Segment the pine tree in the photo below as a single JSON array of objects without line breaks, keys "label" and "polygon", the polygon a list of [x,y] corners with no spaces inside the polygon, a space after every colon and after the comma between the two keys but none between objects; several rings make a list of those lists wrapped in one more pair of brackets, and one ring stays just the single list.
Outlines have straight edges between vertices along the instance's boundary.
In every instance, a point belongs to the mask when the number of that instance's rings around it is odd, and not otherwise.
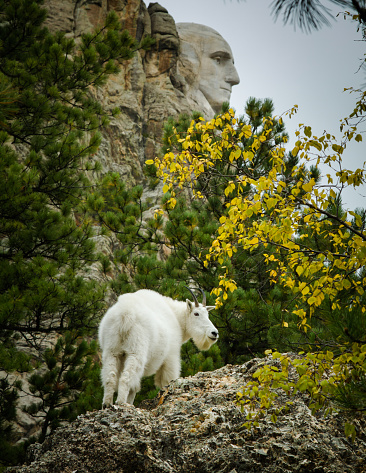
[{"label": "pine tree", "polygon": [[[30,390],[41,400],[29,409],[35,415],[41,415],[44,420],[42,437],[62,419],[71,418],[82,405],[72,406],[83,390],[88,390],[85,382],[88,378],[95,379],[95,366],[90,359],[97,347],[84,338],[89,334],[95,334],[98,320],[104,304],[105,287],[88,277],[88,268],[100,259],[95,251],[92,226],[83,214],[80,206],[91,186],[86,173],[99,168],[90,158],[99,146],[101,137],[98,129],[109,120],[99,103],[90,92],[90,86],[98,87],[119,70],[118,61],[130,59],[136,49],[151,44],[148,40],[138,46],[126,31],[121,31],[117,16],[113,11],[108,15],[105,25],[95,32],[82,35],[79,47],[62,33],[51,34],[43,25],[47,13],[40,0],[1,0],[0,5],[0,301],[0,370],[7,372],[31,370],[42,366],[42,374],[35,373],[30,379]],[[0,438],[9,437],[7,415],[13,419],[18,385],[8,386],[4,381],[0,390]],[[17,348],[21,339],[24,348],[21,353]],[[1,454],[1,462],[10,460]]]},{"label": "pine tree", "polygon": [[[271,6],[275,19],[279,18],[279,14],[283,14],[283,20],[285,24],[289,21],[294,25],[298,24],[300,28],[306,31],[317,30],[324,24],[329,26],[329,17],[331,17],[330,12],[325,2],[322,2],[318,0],[275,0]],[[329,2],[340,6],[346,10],[355,12],[358,16],[358,19],[364,26],[366,22],[366,12],[363,1],[353,0],[329,0]]]}]

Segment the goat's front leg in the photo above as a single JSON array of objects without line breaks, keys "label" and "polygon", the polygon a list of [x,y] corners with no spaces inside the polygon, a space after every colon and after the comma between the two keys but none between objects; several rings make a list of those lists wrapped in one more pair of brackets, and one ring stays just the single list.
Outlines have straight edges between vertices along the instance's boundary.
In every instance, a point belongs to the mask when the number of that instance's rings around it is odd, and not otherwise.
[{"label": "goat's front leg", "polygon": [[178,378],[180,374],[180,361],[179,357],[173,357],[173,359],[169,359],[164,362],[155,375],[155,385],[160,388],[168,385],[172,381]]},{"label": "goat's front leg", "polygon": [[129,404],[133,404],[134,402],[135,397],[137,392],[137,390],[134,390],[130,389],[127,399],[127,403]]}]

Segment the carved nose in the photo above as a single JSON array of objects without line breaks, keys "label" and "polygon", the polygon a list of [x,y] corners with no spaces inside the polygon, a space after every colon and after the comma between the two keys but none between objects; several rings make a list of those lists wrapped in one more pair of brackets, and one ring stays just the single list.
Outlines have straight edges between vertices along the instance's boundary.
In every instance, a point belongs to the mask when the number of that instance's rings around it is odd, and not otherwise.
[{"label": "carved nose", "polygon": [[218,332],[216,331],[212,331],[211,333],[215,339],[216,338],[218,337]]},{"label": "carved nose", "polygon": [[236,85],[240,83],[240,79],[238,75],[237,71],[233,63],[229,73],[227,74],[226,79],[225,79],[227,83],[231,84],[231,86]]}]

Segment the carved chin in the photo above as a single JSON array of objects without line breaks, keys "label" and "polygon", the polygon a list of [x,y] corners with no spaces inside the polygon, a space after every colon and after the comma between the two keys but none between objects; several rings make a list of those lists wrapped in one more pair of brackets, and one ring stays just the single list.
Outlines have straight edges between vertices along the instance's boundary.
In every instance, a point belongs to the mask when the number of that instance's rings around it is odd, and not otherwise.
[{"label": "carved chin", "polygon": [[210,338],[205,336],[198,340],[194,340],[194,342],[199,350],[203,351],[207,351],[217,340],[217,339],[214,340]]}]

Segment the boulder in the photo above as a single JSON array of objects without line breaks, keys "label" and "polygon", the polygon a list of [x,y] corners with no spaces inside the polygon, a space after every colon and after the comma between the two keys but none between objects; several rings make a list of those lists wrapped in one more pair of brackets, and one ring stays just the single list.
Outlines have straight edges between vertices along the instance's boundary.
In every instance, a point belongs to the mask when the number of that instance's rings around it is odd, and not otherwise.
[{"label": "boulder", "polygon": [[[236,394],[264,362],[277,365],[279,361],[269,358],[252,360],[240,366],[229,365],[212,372],[199,373],[191,377],[177,379],[159,393],[155,400],[147,401],[139,408],[126,404],[117,409],[113,408],[87,413],[68,426],[60,428],[42,445],[36,444],[31,446],[29,464],[21,467],[7,469],[8,473],[138,473],[174,473],[190,471],[200,473],[288,473],[292,472],[343,473],[365,472],[366,458],[366,422],[357,422],[358,436],[353,444],[345,438],[343,429],[344,419],[341,414],[334,413],[325,418],[312,416],[308,406],[308,399],[302,394],[297,395],[290,410],[279,415],[276,423],[272,423],[269,415],[261,419],[258,427],[250,431],[243,425],[247,417],[234,403]],[[280,395],[277,399],[278,406],[285,402],[285,398]]]}]

